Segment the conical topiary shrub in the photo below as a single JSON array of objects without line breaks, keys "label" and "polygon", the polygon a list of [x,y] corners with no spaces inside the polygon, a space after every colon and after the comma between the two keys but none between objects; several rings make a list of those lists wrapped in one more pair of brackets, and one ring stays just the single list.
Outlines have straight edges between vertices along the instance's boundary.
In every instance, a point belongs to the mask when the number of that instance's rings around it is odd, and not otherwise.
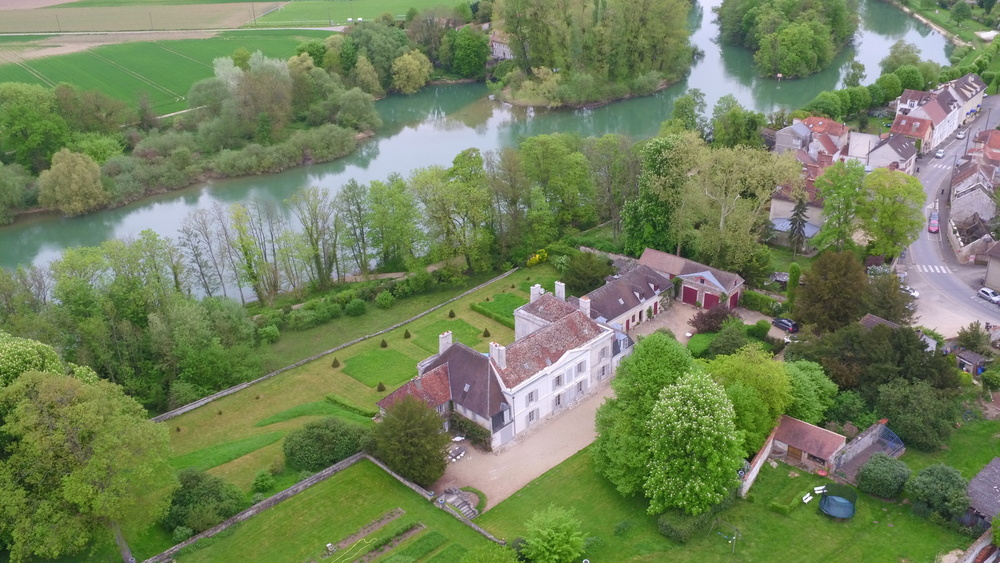
[{"label": "conical topiary shrub", "polygon": [[411,334],[408,329],[406,329],[403,336],[405,340],[411,338]]},{"label": "conical topiary shrub", "polygon": [[377,387],[377,391],[380,392],[384,392],[386,389],[386,387],[383,382],[379,382]]},{"label": "conical topiary shrub", "polygon": [[485,328],[483,332],[483,337],[486,338],[490,337],[491,335],[488,329],[489,328]]},{"label": "conical topiary shrub", "polygon": [[455,313],[453,310],[449,310],[448,317],[449,318],[455,318]]},{"label": "conical topiary shrub", "polygon": [[335,357],[332,362],[332,366],[333,368],[337,368],[340,367],[340,363],[338,359]]},{"label": "conical topiary shrub", "polygon": [[387,341],[383,338],[380,343],[380,347],[383,348],[387,348],[388,346],[388,345]]}]

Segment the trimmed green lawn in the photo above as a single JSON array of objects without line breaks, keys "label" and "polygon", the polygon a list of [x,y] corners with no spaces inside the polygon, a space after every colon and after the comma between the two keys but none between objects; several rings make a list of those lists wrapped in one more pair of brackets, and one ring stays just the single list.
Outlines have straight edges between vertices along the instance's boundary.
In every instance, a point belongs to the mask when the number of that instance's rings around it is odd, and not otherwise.
[{"label": "trimmed green lawn", "polygon": [[473,326],[464,320],[456,318],[439,320],[425,327],[415,334],[412,342],[431,355],[438,353],[439,349],[439,336],[446,331],[452,331],[452,341],[456,343],[460,342],[474,348],[481,343],[483,331]]},{"label": "trimmed green lawn", "polygon": [[301,417],[312,416],[320,416],[325,417],[334,416],[363,425],[369,426],[373,424],[370,418],[347,410],[340,406],[327,401],[319,401],[299,405],[265,418],[254,425],[256,427],[261,427],[286,421]]},{"label": "trimmed green lawn", "polygon": [[201,542],[192,550],[175,557],[180,563],[230,561],[253,562],[302,561],[323,551],[326,543],[337,543],[398,506],[406,512],[398,519],[366,537],[364,541],[378,541],[395,523],[409,521],[422,523],[430,530],[389,552],[386,556],[392,555],[435,533],[444,536],[449,546],[456,546],[463,551],[473,549],[488,540],[403,485],[366,459],[241,524],[225,537]]},{"label": "trimmed green lawn", "polygon": [[518,289],[526,295],[530,297],[530,288],[536,284],[540,284],[545,291],[549,293],[554,293],[554,283],[560,280],[560,276],[553,268],[549,267],[550,272],[542,269],[540,266],[536,266],[527,271],[534,273],[536,275],[529,275],[528,278],[522,281],[518,285]]},{"label": "trimmed green lawn", "polygon": [[278,441],[286,433],[282,432],[271,432],[266,434],[261,434],[250,437],[221,444],[175,457],[171,459],[171,465],[178,470],[189,468],[201,470],[207,470],[224,464]]},{"label": "trimmed green lawn", "polygon": [[280,8],[257,20],[257,25],[280,26],[291,26],[321,23],[326,26],[331,23],[346,23],[348,19],[373,19],[385,13],[398,17],[405,16],[408,10],[413,7],[420,11],[441,5],[440,0],[354,0],[337,2],[309,0],[298,0],[286,4]]},{"label": "trimmed green lawn", "polygon": [[[907,506],[880,501],[861,494],[856,516],[848,522],[837,522],[819,513],[816,501],[798,507],[786,517],[773,511],[767,506],[774,500],[784,502],[829,481],[811,474],[790,478],[791,467],[781,464],[775,469],[765,464],[748,500],[741,500],[719,517],[740,530],[743,539],[737,542],[735,555],[729,554],[733,546],[717,533],[707,530],[694,536],[688,544],[676,544],[658,533],[655,517],[646,514],[647,504],[642,498],[622,498],[611,484],[594,471],[589,447],[547,473],[478,518],[476,523],[509,542],[525,532],[525,523],[534,512],[553,504],[574,509],[586,536],[599,536],[604,543],[586,556],[595,561],[687,561],[696,562],[729,560],[753,562],[792,561],[870,562],[933,561],[937,554],[967,547],[973,540],[911,515]],[[615,536],[616,529],[626,530]]]},{"label": "trimmed green lawn", "polygon": [[343,372],[370,387],[375,388],[380,382],[393,387],[400,385],[416,375],[416,364],[412,358],[391,348],[375,348],[345,361]]},{"label": "trimmed green lawn", "polygon": [[966,422],[953,433],[947,445],[939,451],[931,453],[908,449],[901,459],[906,462],[914,473],[930,465],[942,463],[958,469],[964,478],[971,479],[996,456],[1000,454],[1000,420],[985,421],[981,419],[976,421]]}]

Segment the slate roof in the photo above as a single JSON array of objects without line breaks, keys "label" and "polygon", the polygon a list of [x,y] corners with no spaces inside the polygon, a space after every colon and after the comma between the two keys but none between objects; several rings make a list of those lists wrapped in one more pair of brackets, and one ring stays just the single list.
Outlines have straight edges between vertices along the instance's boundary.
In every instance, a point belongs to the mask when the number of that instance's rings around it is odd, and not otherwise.
[{"label": "slate roof", "polygon": [[840,450],[846,443],[846,437],[836,433],[788,416],[782,415],[774,435],[774,439],[824,460],[830,460],[836,452]]},{"label": "slate roof", "polygon": [[550,293],[545,293],[534,301],[525,305],[520,308],[521,311],[528,313],[549,322],[554,322],[577,310],[577,308],[559,299]]},{"label": "slate roof", "polygon": [[657,296],[664,289],[672,286],[670,280],[646,265],[640,264],[631,270],[610,281],[603,286],[592,291],[586,295],[591,301],[591,317],[596,319],[601,316],[606,320],[614,319],[643,303]]},{"label": "slate roof", "polygon": [[811,135],[811,131],[808,126],[801,122],[790,125],[781,131],[787,131],[793,133],[800,138],[809,138]]},{"label": "slate roof", "polygon": [[930,95],[928,92],[908,89],[905,89],[898,100],[900,106],[908,107],[907,103],[911,101],[915,102],[915,105],[918,106],[930,99]]},{"label": "slate roof", "polygon": [[495,361],[491,362],[506,389],[513,389],[557,361],[568,351],[580,347],[599,336],[606,330],[578,310],[568,315],[506,347],[506,368],[501,370]]},{"label": "slate roof", "polygon": [[443,367],[448,375],[450,399],[488,420],[499,411],[503,402],[503,396],[496,378],[492,376],[488,356],[461,343],[455,343],[442,354],[432,357],[424,367],[426,375]]},{"label": "slate roof", "polygon": [[827,134],[835,137],[839,137],[843,135],[847,132],[847,126],[829,118],[812,116],[805,118],[800,122],[804,124],[815,134]]},{"label": "slate roof", "polygon": [[891,128],[890,132],[895,135],[902,135],[924,139],[932,126],[932,122],[929,120],[901,114],[896,116]]},{"label": "slate roof", "polygon": [[676,255],[649,248],[646,248],[639,260],[640,264],[644,264],[661,273],[671,276],[690,277],[698,274],[706,277],[706,281],[711,280],[717,284],[721,290],[727,293],[731,293],[743,285],[744,280],[737,274],[720,270]]},{"label": "slate roof", "polygon": [[[776,218],[771,221],[774,230],[780,232],[790,232],[791,226],[790,218]],[[804,229],[804,234],[806,239],[810,239],[819,232],[820,228],[813,224],[806,222]]]},{"label": "slate roof", "polygon": [[896,329],[900,328],[900,325],[884,319],[875,315],[868,313],[859,322],[865,329],[870,330],[879,325],[887,326],[891,329]]},{"label": "slate roof", "polygon": [[440,366],[412,379],[376,403],[379,407],[387,409],[409,395],[414,397],[435,408],[451,400],[448,371],[447,366]]},{"label": "slate roof", "polygon": [[986,361],[986,357],[970,350],[962,350],[956,353],[956,357],[963,360],[967,363],[977,366],[981,364]]},{"label": "slate roof", "polygon": [[886,139],[882,140],[879,144],[874,147],[872,151],[886,147],[890,148],[899,156],[901,160],[907,160],[914,156],[917,152],[915,143],[910,139],[902,135],[891,135]]},{"label": "slate roof", "polygon": [[996,457],[983,468],[968,484],[967,492],[971,500],[970,506],[991,521],[1000,511],[1000,457]]}]

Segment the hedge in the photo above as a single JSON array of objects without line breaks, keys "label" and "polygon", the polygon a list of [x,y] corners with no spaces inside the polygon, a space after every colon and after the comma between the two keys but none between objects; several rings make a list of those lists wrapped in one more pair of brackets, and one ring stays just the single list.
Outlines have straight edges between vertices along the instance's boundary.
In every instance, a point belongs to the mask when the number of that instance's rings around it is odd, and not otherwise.
[{"label": "hedge", "polygon": [[782,314],[785,308],[783,303],[769,296],[752,291],[744,291],[740,300],[740,305],[747,309],[763,313],[770,316],[777,316]]},{"label": "hedge", "polygon": [[496,313],[486,308],[479,302],[471,304],[472,310],[505,326],[511,329],[515,328],[514,318]]},{"label": "hedge", "polygon": [[453,411],[450,415],[450,430],[454,433],[465,437],[474,445],[481,447],[487,451],[491,451],[492,447],[492,436],[489,430]]},{"label": "hedge", "polygon": [[705,512],[694,516],[689,515],[678,509],[671,509],[661,515],[658,519],[658,528],[660,533],[670,539],[684,544],[696,533],[705,529],[719,513],[729,508],[733,503],[736,496],[735,488],[725,499]]},{"label": "hedge", "polygon": [[347,411],[366,417],[370,418],[374,417],[378,414],[377,411],[364,409],[348,403],[344,401],[335,395],[332,394],[324,396],[326,401]]}]

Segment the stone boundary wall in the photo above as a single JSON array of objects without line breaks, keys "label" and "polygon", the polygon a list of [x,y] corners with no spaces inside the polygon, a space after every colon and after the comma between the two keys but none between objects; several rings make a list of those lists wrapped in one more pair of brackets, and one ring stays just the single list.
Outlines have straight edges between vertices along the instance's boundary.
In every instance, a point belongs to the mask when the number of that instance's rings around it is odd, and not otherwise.
[{"label": "stone boundary wall", "polygon": [[988,529],[985,533],[976,540],[962,555],[955,559],[955,563],[974,563],[981,550],[992,544],[992,529]]},{"label": "stone boundary wall", "polygon": [[836,453],[834,460],[834,469],[837,470],[844,464],[848,462],[879,439],[882,434],[882,429],[884,425],[880,422],[877,422],[860,433],[854,439],[847,443],[840,451]]},{"label": "stone boundary wall", "polygon": [[362,459],[368,458],[367,454],[357,453],[288,488],[256,504],[219,524],[184,541],[155,556],[144,561],[144,563],[164,563],[168,561],[181,550],[196,543],[197,541],[214,536],[235,524],[244,521],[273,506],[325,480],[335,474],[353,465]]},{"label": "stone boundary wall", "polygon": [[251,381],[245,382],[213,394],[158,416],[151,418],[155,422],[162,422],[188,412],[235,393],[287,371],[301,366],[352,345],[381,335],[427,315],[451,303],[500,280],[505,278],[519,269],[515,268],[466,291],[459,295],[401,322],[379,331],[350,341],[279,369]]},{"label": "stone boundary wall", "polygon": [[743,476],[742,481],[739,487],[739,497],[746,498],[762,467],[768,461],[770,454],[772,445],[777,428],[776,426],[766,439],[764,444],[752,460],[750,470]]},{"label": "stone boundary wall", "polygon": [[[260,502],[215,526],[188,539],[144,561],[143,563],[168,563],[180,551],[194,544],[200,540],[214,536],[240,522],[244,521],[325,480],[362,460],[368,460],[404,485],[428,500],[432,500],[435,494],[404,478],[390,469],[380,461],[364,452],[359,452]],[[445,508],[445,512],[451,514],[463,523],[493,542],[505,545],[505,542],[497,538],[465,517]]]}]

